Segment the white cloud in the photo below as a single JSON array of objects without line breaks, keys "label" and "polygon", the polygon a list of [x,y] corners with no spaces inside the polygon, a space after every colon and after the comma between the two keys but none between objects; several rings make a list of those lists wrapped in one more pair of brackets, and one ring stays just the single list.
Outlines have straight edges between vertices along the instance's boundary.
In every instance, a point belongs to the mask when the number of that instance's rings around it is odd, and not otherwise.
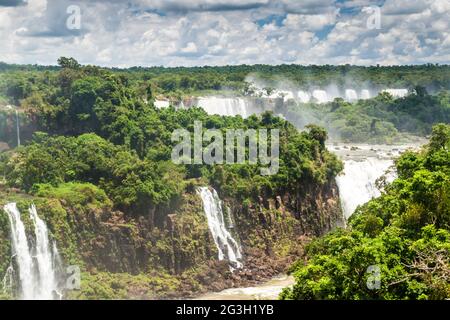
[{"label": "white cloud", "polygon": [[[198,0],[142,0],[130,1],[130,5],[118,0],[101,1],[43,0],[30,0],[27,6],[0,7],[0,61],[19,63],[35,63],[54,64],[59,56],[72,56],[84,63],[113,66],[154,65],[207,65],[268,63],[273,64],[287,63],[318,64],[336,63],[375,64],[419,63],[432,62],[449,63],[450,49],[449,27],[450,15],[450,0],[425,1],[387,0],[381,8],[381,30],[369,30],[366,25],[368,14],[361,10],[367,4],[367,0],[355,0],[337,3],[333,0],[308,0],[304,1],[282,0],[230,0],[226,1]],[[82,29],[75,32],[65,29],[66,9],[69,4],[79,4],[82,14]],[[341,10],[351,8],[350,12]]]}]

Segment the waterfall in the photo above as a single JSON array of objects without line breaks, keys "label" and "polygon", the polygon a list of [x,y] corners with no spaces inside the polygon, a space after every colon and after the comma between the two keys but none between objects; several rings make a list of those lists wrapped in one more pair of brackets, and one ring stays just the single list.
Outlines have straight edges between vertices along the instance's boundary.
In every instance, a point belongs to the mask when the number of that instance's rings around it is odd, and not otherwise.
[{"label": "waterfall", "polygon": [[342,208],[345,218],[348,219],[357,207],[367,202],[373,198],[380,196],[380,192],[376,186],[375,181],[386,172],[393,163],[393,161],[391,160],[369,157],[362,161],[348,160],[344,161],[344,175],[339,176],[335,179],[338,185]]},{"label": "waterfall", "polygon": [[365,99],[366,100],[371,98],[371,94],[369,90],[367,89],[363,89],[361,92],[361,99]]},{"label": "waterfall", "polygon": [[349,218],[357,207],[371,200],[372,198],[380,196],[381,193],[376,186],[376,180],[384,175],[388,183],[393,181],[396,177],[395,167],[393,169],[394,159],[407,150],[417,150],[425,141],[402,145],[381,145],[357,144],[350,146],[343,144],[328,145],[327,148],[338,156],[344,163],[344,173],[336,177],[342,209],[345,218]]},{"label": "waterfall", "polygon": [[300,102],[304,103],[308,103],[310,100],[310,94],[307,92],[301,90],[299,91],[298,91],[297,95],[300,101]]},{"label": "waterfall", "polygon": [[33,263],[31,253],[29,248],[24,225],[21,219],[20,214],[15,203],[9,203],[4,206],[4,209],[8,214],[10,222],[12,247],[12,257],[16,258],[19,269],[19,277],[22,294],[21,298],[28,300],[33,298],[34,289],[32,275]]},{"label": "waterfall", "polygon": [[219,253],[219,260],[227,259],[231,266],[232,270],[235,268],[242,268],[243,264],[239,261],[242,259],[241,248],[237,242],[226,228],[222,207],[222,202],[214,189],[212,189],[212,193],[208,187],[202,187],[197,189],[198,192],[203,202],[204,210],[208,222],[208,226],[213,238]]},{"label": "waterfall", "polygon": [[400,98],[404,97],[408,94],[408,90],[406,89],[386,89],[381,91],[381,92],[385,92],[391,94],[392,96],[396,98]]},{"label": "waterfall", "polygon": [[345,97],[347,101],[354,101],[358,99],[358,96],[355,90],[351,89],[346,89],[345,92]]},{"label": "waterfall", "polygon": [[166,100],[155,100],[154,102],[154,106],[159,109],[166,108],[168,108],[170,106],[170,102]]},{"label": "waterfall", "polygon": [[21,215],[15,203],[9,203],[4,206],[4,210],[8,215],[10,221],[12,249],[12,258],[16,259],[18,269],[20,288],[20,298],[27,300],[53,300],[58,292],[56,264],[59,259],[56,247],[50,245],[47,226],[39,217],[33,204],[29,209],[30,219],[34,225],[34,245],[30,247],[25,228],[21,218]]},{"label": "waterfall", "polygon": [[244,99],[240,98],[230,98],[208,97],[203,97],[198,99],[198,106],[205,110],[209,114],[214,114],[228,116],[233,116],[240,115],[244,118],[248,117],[251,113],[250,112],[249,107]]},{"label": "waterfall", "polygon": [[327,92],[323,90],[314,90],[312,94],[313,98],[319,103],[324,103],[329,102],[329,100]]},{"label": "waterfall", "polygon": [[39,218],[35,207],[33,204],[29,209],[31,219],[34,223],[35,227],[36,244],[35,249],[35,254],[38,266],[38,274],[40,282],[38,296],[47,299],[52,299],[53,291],[57,289],[56,275],[54,269],[54,261],[52,249],[49,242],[48,231],[46,224]]},{"label": "waterfall", "polygon": [[14,267],[13,269],[12,263],[7,269],[4,277],[2,281],[2,284],[3,292],[8,294],[12,294],[14,280],[15,274]]},{"label": "waterfall", "polygon": [[16,124],[17,140],[17,146],[20,146],[20,129],[19,118],[18,111],[16,108],[15,112],[16,118]]}]

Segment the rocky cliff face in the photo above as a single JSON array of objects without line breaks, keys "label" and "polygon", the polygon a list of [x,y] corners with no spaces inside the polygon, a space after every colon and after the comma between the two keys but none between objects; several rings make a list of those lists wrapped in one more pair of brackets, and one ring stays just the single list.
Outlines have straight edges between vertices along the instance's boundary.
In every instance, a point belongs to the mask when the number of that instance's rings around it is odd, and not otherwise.
[{"label": "rocky cliff face", "polygon": [[[287,194],[265,199],[261,198],[258,202],[245,205],[236,202],[232,199],[224,199],[224,205],[229,207],[229,229],[242,246],[244,258],[244,268],[231,273],[227,261],[217,261],[217,250],[208,228],[200,197],[194,191],[185,193],[180,201],[170,209],[166,209],[165,219],[161,222],[161,215],[155,215],[155,210],[150,210],[147,216],[134,216],[111,209],[110,203],[100,203],[86,199],[81,202],[75,202],[64,199],[39,198],[22,200],[23,204],[34,202],[55,238],[66,265],[78,264],[83,272],[81,290],[66,293],[69,298],[146,298],[187,296],[224,288],[252,284],[281,272],[301,254],[304,241],[309,237],[323,234],[341,222],[341,213],[335,183],[318,187],[305,188],[297,194]],[[4,238],[6,234],[4,225],[0,234]],[[1,246],[0,249],[8,250],[8,246]],[[1,256],[9,256],[4,251]]]}]

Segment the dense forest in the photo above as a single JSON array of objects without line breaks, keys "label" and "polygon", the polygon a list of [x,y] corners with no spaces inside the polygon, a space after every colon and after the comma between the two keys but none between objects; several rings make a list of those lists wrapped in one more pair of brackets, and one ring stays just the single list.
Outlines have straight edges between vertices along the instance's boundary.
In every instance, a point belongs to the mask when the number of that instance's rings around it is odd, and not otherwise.
[{"label": "dense forest", "polygon": [[[333,139],[351,142],[371,142],[390,143],[404,140],[410,135],[426,136],[430,134],[432,125],[438,122],[448,123],[450,119],[450,67],[436,65],[377,67],[339,66],[304,66],[292,65],[270,66],[265,65],[216,67],[170,68],[155,67],[150,68],[108,69],[91,66],[82,66],[73,58],[60,58],[58,66],[47,67],[39,66],[0,65],[0,121],[4,124],[0,129],[0,139],[5,140],[11,136],[11,132],[5,132],[8,111],[1,107],[10,104],[19,106],[24,123],[29,123],[36,130],[73,134],[85,131],[86,127],[97,126],[110,120],[105,118],[110,114],[106,100],[111,100],[111,94],[122,95],[120,103],[126,106],[132,97],[142,105],[158,98],[180,100],[199,95],[246,96],[253,95],[255,82],[269,93],[276,88],[291,90],[333,87],[343,90],[349,86],[356,90],[366,88],[377,90],[389,88],[407,88],[410,94],[400,98],[383,93],[370,99],[347,102],[340,98],[328,103],[302,103],[292,100],[288,101],[276,111],[302,130],[309,123],[318,124],[326,128]],[[110,128],[95,128],[112,132],[116,128],[109,124]],[[31,137],[25,125],[24,137]],[[61,123],[73,126],[61,128]]]},{"label": "dense forest", "polygon": [[416,86],[410,94],[402,98],[395,98],[387,93],[382,93],[371,99],[348,102],[341,98],[336,98],[333,102],[322,104],[309,103],[305,104],[291,104],[287,106],[286,117],[300,129],[311,123],[321,125],[328,130],[329,134],[334,140],[348,142],[371,143],[396,143],[411,140],[411,135],[420,136],[427,136],[431,134],[433,123],[450,123],[450,90],[441,91],[437,94],[429,94],[423,86]]},{"label": "dense forest", "polygon": [[[444,89],[449,89],[450,66],[446,65],[428,64],[415,66],[375,66],[367,67],[347,65],[336,66],[330,65],[317,66],[285,65],[274,66],[266,65],[255,65],[187,67],[168,68],[164,67],[135,67],[127,69],[107,69],[112,72],[127,79],[137,87],[143,84],[151,83],[157,94],[181,95],[190,94],[207,90],[232,90],[238,92],[242,92],[249,89],[249,81],[253,79],[265,82],[268,87],[274,87],[281,81],[296,87],[325,87],[330,84],[334,84],[342,88],[351,83],[355,89],[367,86],[380,88],[387,87],[410,88],[417,86],[423,86],[432,91],[438,91]],[[17,65],[0,64],[0,72],[14,78],[15,82],[23,85],[31,80],[30,78],[43,77],[48,79],[60,70],[63,66],[79,67],[79,63],[70,58],[62,58],[59,66]]]},{"label": "dense forest", "polygon": [[[101,183],[103,187],[118,193],[116,204],[133,204],[139,206],[138,196],[146,198],[152,203],[168,202],[176,193],[181,184],[177,179],[205,177],[220,185],[227,181],[234,186],[227,191],[243,198],[258,194],[262,191],[273,192],[291,188],[304,178],[322,182],[342,169],[336,158],[325,151],[324,144],[328,134],[322,129],[312,125],[307,132],[299,133],[294,126],[269,112],[247,118],[209,115],[200,108],[192,108],[176,111],[172,108],[158,109],[142,100],[142,92],[127,84],[127,79],[120,75],[94,67],[82,67],[72,60],[61,60],[62,69],[57,74],[56,83],[43,80],[31,80],[31,93],[12,97],[20,100],[25,122],[36,130],[29,144],[10,154],[22,161],[11,160],[12,167],[7,165],[4,170],[6,179],[15,186],[30,191],[36,183],[49,183],[54,185],[72,180]],[[278,174],[268,179],[259,176],[258,165],[247,165],[212,167],[189,165],[181,169],[171,163],[171,152],[175,143],[170,140],[173,130],[180,128],[192,129],[195,120],[201,121],[206,129],[241,129],[276,128],[281,129],[280,142],[281,166]],[[149,85],[144,91],[149,102],[154,98]],[[327,160],[322,163],[315,163],[318,153]],[[170,182],[164,178],[169,172],[173,175]],[[292,171],[291,167],[302,168],[300,172]],[[118,172],[120,176],[112,177],[111,172]],[[15,134],[9,134],[11,140],[15,139]],[[112,157],[115,153],[122,157]],[[136,183],[136,178],[143,183]]]},{"label": "dense forest", "polygon": [[[240,214],[235,217],[249,224],[248,241],[260,246],[273,245],[267,239],[269,230],[260,230],[261,226],[252,227],[256,203],[284,194],[307,195],[307,188],[324,189],[342,169],[342,163],[325,148],[326,131],[313,125],[301,133],[293,125],[269,112],[245,118],[208,115],[204,110],[195,107],[183,110],[171,108],[160,109],[154,108],[152,88],[149,84],[144,89],[130,85],[127,79],[118,73],[90,66],[82,67],[74,61],[61,59],[61,67],[56,73],[32,72],[22,79],[26,85],[5,90],[10,103],[20,103],[20,121],[23,145],[2,152],[0,156],[0,169],[3,174],[0,190],[2,206],[8,201],[16,200],[24,211],[29,203],[36,203],[46,218],[54,238],[58,244],[64,261],[83,266],[83,289],[75,298],[121,298],[130,296],[124,288],[135,288],[126,281],[131,281],[139,288],[149,288],[145,296],[190,294],[203,288],[196,277],[214,260],[208,234],[195,191],[200,186],[210,185],[217,189],[221,197],[239,203]],[[174,129],[183,128],[193,132],[194,121],[201,121],[205,129],[280,129],[280,148],[279,171],[273,175],[263,177],[260,173],[261,164],[218,165],[174,164],[171,160],[172,147],[177,143],[170,138]],[[14,146],[16,137],[14,112],[5,107],[2,126],[4,141]],[[280,256],[291,254],[289,248],[297,245],[293,239],[287,239],[287,235],[294,233],[294,226],[284,227],[286,236],[274,233],[274,239],[287,241],[277,244]],[[4,274],[10,264],[10,246],[6,240],[0,247],[0,274]],[[309,228],[307,218],[301,227],[293,217],[287,217],[285,223],[278,216],[270,225],[290,223],[299,228]],[[0,238],[8,238],[8,221],[3,214],[0,223]],[[136,253],[131,256],[130,250],[121,251],[122,241],[129,247],[132,240]],[[221,266],[227,281],[237,281],[229,271]],[[181,235],[171,231],[169,225],[176,225]],[[190,287],[182,291],[172,283]],[[272,209],[263,209],[270,218]],[[319,224],[329,224],[323,217]],[[102,277],[107,277],[112,281],[104,282]],[[262,255],[255,252],[256,260]],[[310,209],[303,203],[303,210]],[[317,233],[324,231],[318,226]],[[205,140],[203,148],[210,143]],[[187,278],[193,281],[188,285]]]}]

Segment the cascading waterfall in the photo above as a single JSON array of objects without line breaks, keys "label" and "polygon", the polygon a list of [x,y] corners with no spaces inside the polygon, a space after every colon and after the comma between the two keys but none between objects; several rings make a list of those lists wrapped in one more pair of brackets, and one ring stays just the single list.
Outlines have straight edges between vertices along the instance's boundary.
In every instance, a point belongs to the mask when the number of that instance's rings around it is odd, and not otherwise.
[{"label": "cascading waterfall", "polygon": [[38,296],[47,299],[51,299],[57,287],[56,276],[54,269],[54,252],[50,249],[54,249],[50,246],[47,226],[39,217],[36,208],[33,204],[29,209],[31,219],[34,223],[35,227],[36,244],[35,248],[35,254],[38,266],[38,274],[40,282],[40,286],[38,286]]},{"label": "cascading waterfall", "polygon": [[297,95],[300,101],[300,102],[304,103],[308,103],[310,101],[310,97],[311,98],[309,93],[301,90],[299,91],[298,91]]},{"label": "cascading waterfall", "polygon": [[228,116],[233,116],[240,115],[245,118],[249,116],[250,112],[249,107],[244,99],[240,98],[228,98],[210,97],[205,98],[199,98],[198,102],[198,106],[205,110],[209,114],[214,114]]},{"label": "cascading waterfall", "polygon": [[376,180],[384,174],[393,164],[393,160],[382,160],[370,157],[362,161],[348,160],[344,161],[344,175],[339,176],[335,179],[338,185],[342,208],[345,217],[347,220],[358,206],[367,202],[373,198],[380,196],[380,192],[376,186]]},{"label": "cascading waterfall", "polygon": [[3,291],[4,293],[11,294],[12,293],[14,281],[15,273],[14,269],[12,265],[10,265],[7,269],[4,277],[2,281],[2,285]]},{"label": "cascading waterfall", "polygon": [[165,100],[155,100],[154,102],[154,106],[159,109],[166,108],[168,108],[170,106],[170,102]]},{"label": "cascading waterfall", "polygon": [[354,101],[358,99],[358,96],[355,90],[351,89],[346,89],[345,92],[345,97],[347,101]]},{"label": "cascading waterfall", "polygon": [[154,100],[154,106],[160,109],[167,108],[172,104],[179,109],[183,109],[195,106],[200,107],[211,115],[235,116],[239,115],[246,118],[253,114],[259,114],[267,110],[274,110],[274,100],[282,100],[281,103],[286,103],[292,100],[301,103],[307,103],[312,102],[321,104],[330,102],[339,97],[344,99],[350,102],[354,102],[359,99],[369,99],[381,92],[387,92],[397,98],[406,96],[408,93],[408,89],[385,89],[380,91],[365,89],[358,90],[349,88],[342,91],[331,88],[325,89],[318,89],[310,91],[306,90],[292,91],[277,89],[269,94],[264,89],[256,89],[252,96],[261,99],[266,99],[268,103],[256,103],[247,97],[219,97],[215,96],[193,97],[185,104],[182,100],[174,103],[168,100]]},{"label": "cascading waterfall", "polygon": [[49,300],[54,299],[58,296],[57,269],[58,269],[56,264],[59,260],[56,245],[51,246],[49,241],[47,225],[39,218],[34,204],[29,209],[30,218],[34,225],[35,245],[30,247],[21,215],[17,207],[16,203],[9,203],[4,206],[5,213],[7,213],[10,221],[12,248],[12,258],[16,260],[18,268],[20,286],[20,298],[27,300]]},{"label": "cascading waterfall", "polygon": [[370,201],[372,198],[380,196],[381,192],[376,185],[376,180],[383,176],[388,183],[392,182],[396,177],[394,165],[394,159],[406,150],[419,148],[426,141],[422,141],[417,143],[391,146],[387,145],[367,145],[361,144],[350,146],[340,144],[330,145],[326,147],[344,161],[344,170],[343,174],[336,177],[336,181],[339,189],[339,194],[343,213],[346,219],[350,217],[358,206]]},{"label": "cascading waterfall", "polygon": [[365,100],[370,99],[375,95],[377,95],[382,92],[386,92],[397,98],[405,97],[408,93],[408,89],[393,89],[389,88],[380,90],[370,89],[357,89],[349,88],[342,90],[331,87],[329,88],[319,88],[314,90],[302,89],[294,92],[278,89],[269,95],[262,89],[255,90],[255,96],[274,99],[273,98],[284,96],[284,102],[291,100],[291,99],[301,103],[307,103],[313,100],[313,102],[321,104],[333,101],[336,98],[342,98],[349,102],[353,102],[359,99]]},{"label": "cascading waterfall", "polygon": [[368,89],[365,89],[361,90],[361,99],[366,100],[371,98],[371,94],[369,90]]},{"label": "cascading waterfall", "polygon": [[408,94],[408,90],[406,89],[386,89],[381,91],[381,92],[385,92],[391,94],[392,96],[396,98],[400,98],[404,97]]},{"label": "cascading waterfall", "polygon": [[17,208],[16,203],[9,203],[4,206],[4,209],[8,214],[10,222],[12,247],[12,257],[16,258],[19,269],[19,275],[21,291],[22,293],[21,298],[28,300],[33,298],[34,292],[32,273],[33,265],[32,256],[29,248],[24,225],[21,219],[19,210]]},{"label": "cascading waterfall", "polygon": [[241,263],[242,257],[240,246],[227,229],[225,224],[222,206],[222,202],[214,189],[210,190],[207,186],[196,189],[202,200],[205,214],[207,218],[209,228],[219,253],[219,260],[228,260],[232,269],[238,268],[242,268],[243,264]]},{"label": "cascading waterfall", "polygon": [[326,91],[322,90],[314,90],[312,94],[313,98],[319,103],[325,103],[330,101],[328,95]]},{"label": "cascading waterfall", "polygon": [[21,142],[20,144],[20,131],[19,116],[17,108],[15,111],[16,119],[16,125],[17,141],[17,146],[20,146]]}]

